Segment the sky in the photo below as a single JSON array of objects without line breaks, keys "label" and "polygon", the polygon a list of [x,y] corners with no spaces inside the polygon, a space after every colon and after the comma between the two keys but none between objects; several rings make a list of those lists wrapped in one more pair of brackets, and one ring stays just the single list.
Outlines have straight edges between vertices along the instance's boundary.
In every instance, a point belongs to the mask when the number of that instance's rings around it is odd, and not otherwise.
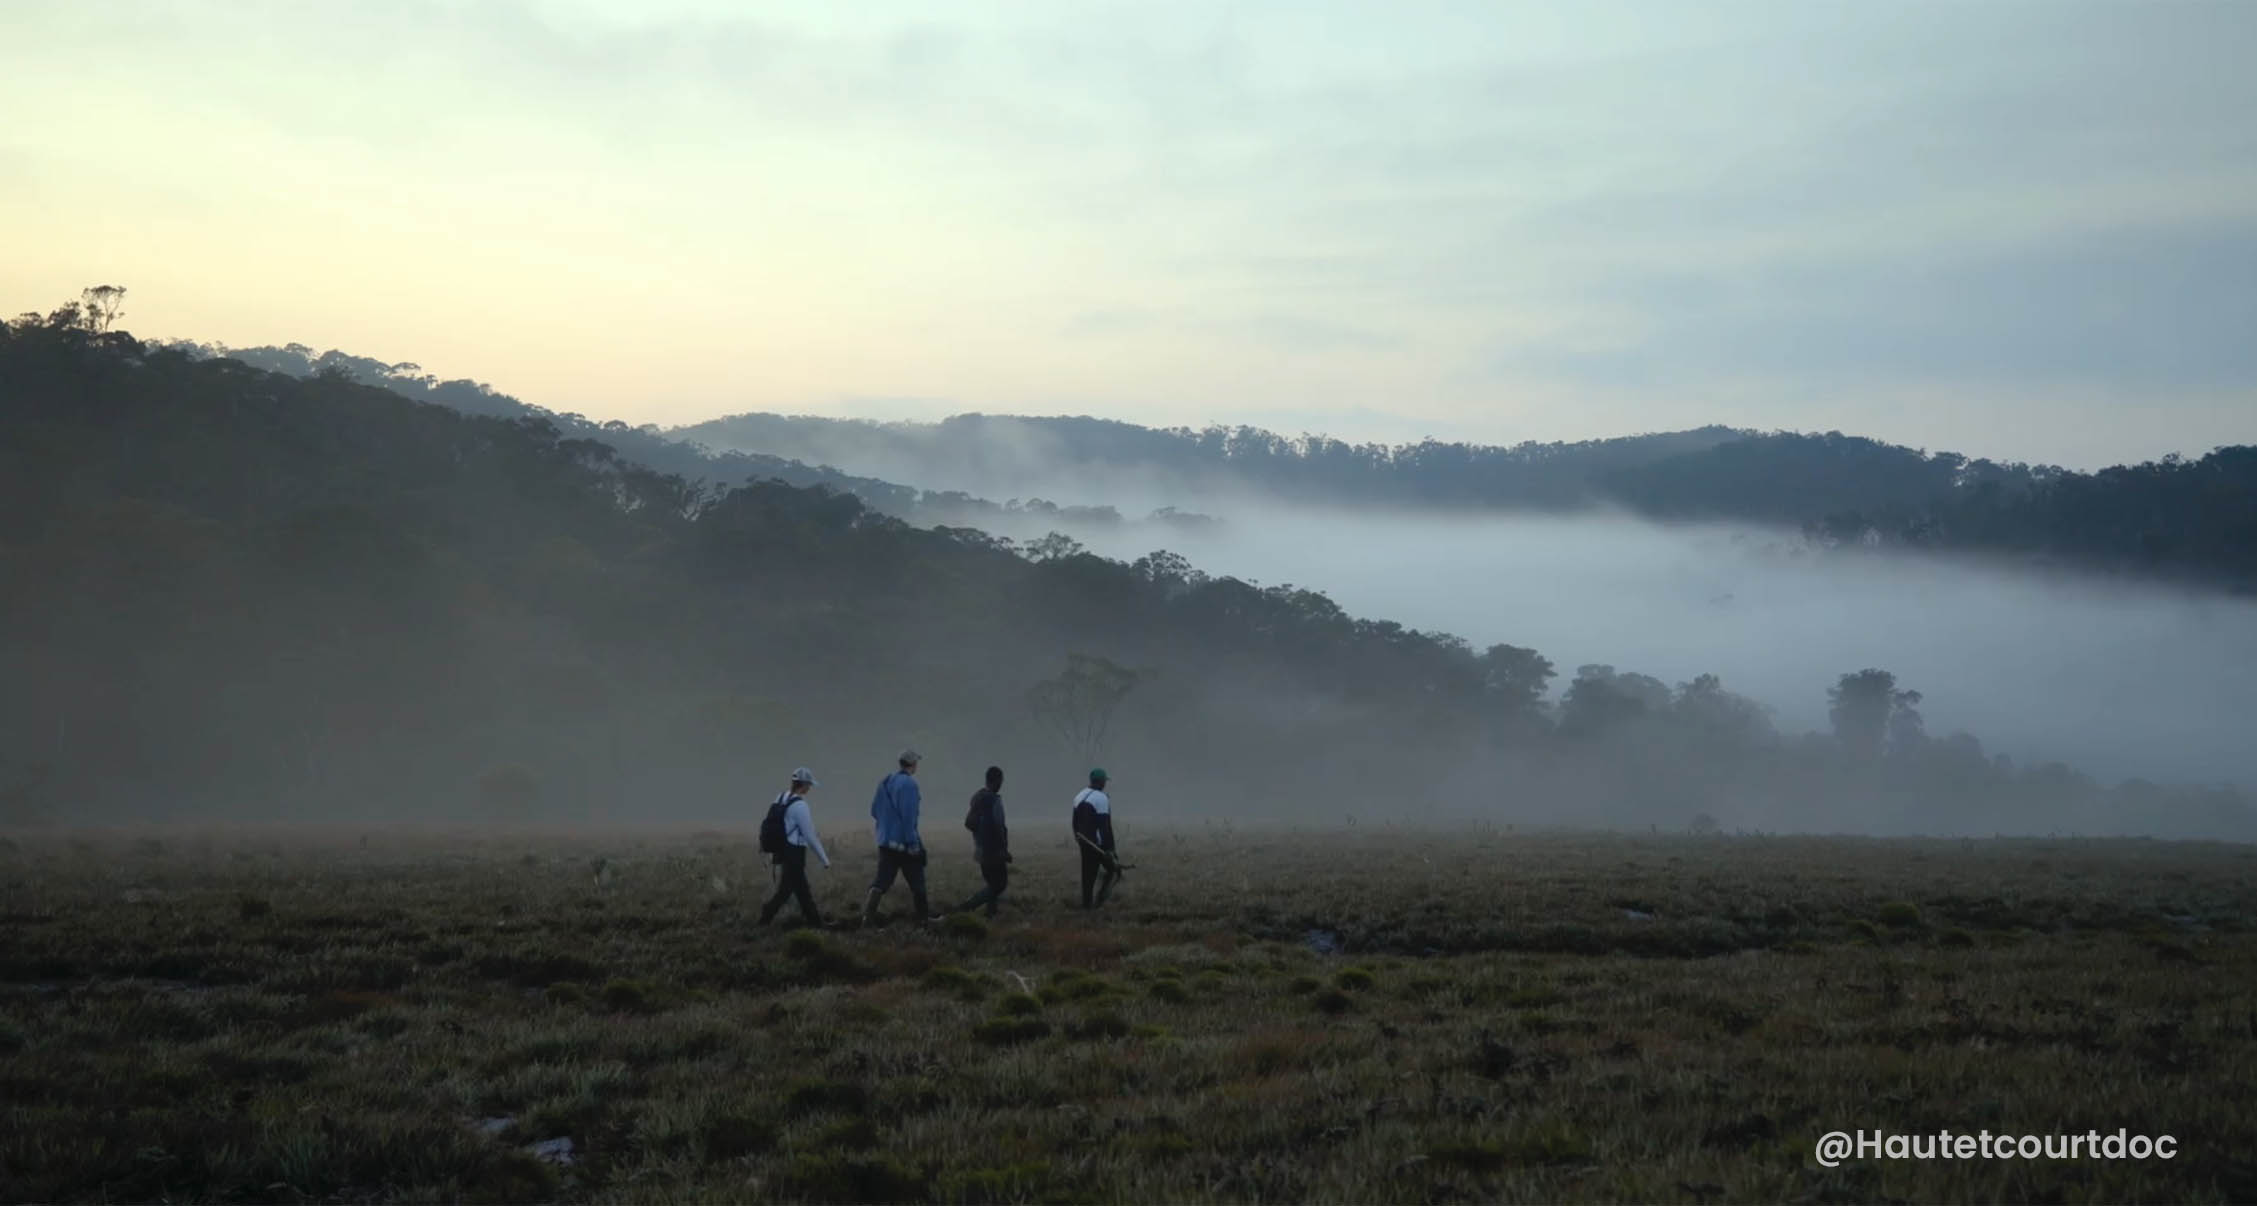
[{"label": "sky", "polygon": [[671,425],[749,409],[913,419],[956,413],[1084,413],[1159,425],[1241,422],[1362,439],[1573,439],[1709,424],[1860,433],[1924,448],[2086,468],[2257,439],[2257,34],[2257,4],[2055,0],[1542,3],[750,4],[669,0],[449,3],[438,0],[9,0],[0,6],[0,310],[46,309],[99,282],[128,287],[125,325],[143,337],[333,347],[475,379],[556,410]]}]

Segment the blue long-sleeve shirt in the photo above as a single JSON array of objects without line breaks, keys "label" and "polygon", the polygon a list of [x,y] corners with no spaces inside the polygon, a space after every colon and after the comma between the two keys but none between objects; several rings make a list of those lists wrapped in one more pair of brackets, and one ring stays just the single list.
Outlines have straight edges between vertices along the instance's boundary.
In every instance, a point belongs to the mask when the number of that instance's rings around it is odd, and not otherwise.
[{"label": "blue long-sleeve shirt", "polygon": [[921,793],[914,776],[898,771],[886,777],[879,785],[871,806],[871,814],[875,823],[876,839],[879,847],[909,850],[921,849],[919,826]]}]

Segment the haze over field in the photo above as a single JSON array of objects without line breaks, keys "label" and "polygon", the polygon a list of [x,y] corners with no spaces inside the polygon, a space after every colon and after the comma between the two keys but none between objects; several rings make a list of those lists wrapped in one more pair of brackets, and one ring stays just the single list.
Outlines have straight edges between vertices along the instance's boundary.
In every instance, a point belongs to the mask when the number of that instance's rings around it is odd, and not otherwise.
[{"label": "haze over field", "polygon": [[[1093,665],[1135,676],[1112,747],[1242,811],[1291,809],[1400,757],[1430,815],[1483,815],[1503,782],[1524,819],[1914,831],[2000,828],[2246,834],[2257,818],[2219,779],[2257,780],[2233,722],[2257,709],[2240,673],[2257,643],[2257,127],[2250,5],[1415,4],[1382,12],[1298,5],[732,6],[694,0],[391,4],[117,0],[0,6],[0,104],[37,115],[0,133],[0,226],[23,233],[0,282],[24,306],[0,345],[1,598],[0,801],[10,811],[683,815],[764,762],[921,742],[942,762],[1088,763],[1028,700]],[[942,435],[776,416],[1093,413],[1101,419],[941,423]]]},{"label": "haze over field", "polygon": [[[1780,727],[1794,731],[1826,727],[1825,687],[1845,668],[1882,666],[1923,694],[1932,732],[1971,731],[2020,761],[2063,761],[2107,777],[2257,782],[2257,761],[2244,718],[2257,714],[2257,603],[2248,597],[2070,572],[2031,572],[1979,558],[1890,554],[1831,557],[1796,529],[1725,523],[1658,524],[1607,508],[1570,515],[1487,514],[1437,507],[1292,504],[1216,472],[1157,468],[1138,457],[1155,433],[1119,435],[1112,462],[1045,426],[988,421],[969,437],[935,428],[808,425],[755,416],[691,427],[678,434],[731,447],[754,447],[926,489],[1114,508],[1127,517],[1168,506],[1222,520],[1175,531],[1019,515],[987,522],[993,530],[1025,542],[1060,527],[1103,555],[1130,561],[1162,543],[1209,573],[1323,591],[1354,613],[1463,636],[1478,647],[1501,641],[1536,648],[1560,666],[1562,690],[1578,665],[1598,662],[1680,683],[1707,672],[1772,707]],[[1719,433],[1685,433],[1687,448],[1733,437]]]},{"label": "haze over field", "polygon": [[[1796,732],[1827,727],[1825,688],[1845,669],[1882,666],[1923,695],[1930,732],[1970,731],[2019,761],[2062,761],[2106,778],[2257,782],[2257,752],[2249,741],[2249,720],[2257,711],[2257,601],[2060,576],[2037,577],[1957,562],[1902,556],[1821,559],[1796,533],[1720,526],[1664,526],[1621,517],[1462,519],[1252,506],[1231,511],[1221,528],[1185,534],[1170,545],[1210,572],[1324,590],[1352,612],[1461,635],[1479,647],[1500,641],[1535,647],[1562,667],[1564,684],[1579,664],[1598,662],[1680,683],[1706,672],[1773,708],[1779,727]],[[1148,552],[1149,534],[1115,533],[1085,528],[1092,549],[1126,559]]]},{"label": "haze over field", "polygon": [[[1867,485],[1966,478],[1908,450],[1849,441],[1854,461],[1833,467],[1834,445],[1712,428],[1570,447],[1523,450],[1486,471],[1467,468],[1504,450],[1454,446],[1357,451],[1356,470],[1327,464],[1322,450],[1279,449],[1267,433],[1232,433],[1230,440],[1266,450],[1220,455],[1206,436],[1096,420],[962,416],[938,425],[845,423],[756,414],[709,421],[671,434],[758,461],[719,460],[651,433],[586,426],[583,431],[680,473],[722,482],[821,464],[843,473],[828,480],[884,510],[919,491],[966,493],[982,506],[908,505],[898,512],[915,523],[962,523],[1027,544],[1058,530],[1123,563],[1164,547],[1208,574],[1323,591],[1352,614],[1463,637],[1479,649],[1500,642],[1535,648],[1556,663],[1555,702],[1583,664],[1600,663],[1678,684],[1708,673],[1768,706],[1779,729],[1792,733],[1828,728],[1826,689],[1847,669],[1882,667],[1925,696],[1921,708],[1931,733],[1971,732],[2020,763],[2061,762],[2106,779],[2257,783],[2257,760],[2241,719],[2257,712],[2257,611],[2245,581],[2237,591],[2155,580],[2130,567],[2107,576],[2065,561],[2040,570],[2008,556],[1897,546],[1829,551],[1831,536],[1786,525],[1714,520],[1654,522],[1604,495],[1607,465],[1638,467],[1730,446],[1771,446],[1788,472],[1831,474],[1850,498]],[[1837,503],[1791,483],[1750,486],[1764,466],[1702,471],[1696,485],[1760,512],[1777,505],[1814,522]],[[434,388],[363,359],[332,359],[375,381],[482,413],[536,413],[517,400],[459,382]],[[2231,530],[2239,519],[2168,494],[2176,510],[2140,522],[2179,537],[2195,516]],[[1475,484],[1529,509],[1413,503]],[[318,358],[271,347],[237,354],[305,376]],[[1993,469],[2033,481],[2090,480],[2017,465]],[[1136,521],[1167,507],[1195,522]],[[1853,544],[1882,531],[1849,524]],[[1397,501],[1350,506],[1365,495]]]}]

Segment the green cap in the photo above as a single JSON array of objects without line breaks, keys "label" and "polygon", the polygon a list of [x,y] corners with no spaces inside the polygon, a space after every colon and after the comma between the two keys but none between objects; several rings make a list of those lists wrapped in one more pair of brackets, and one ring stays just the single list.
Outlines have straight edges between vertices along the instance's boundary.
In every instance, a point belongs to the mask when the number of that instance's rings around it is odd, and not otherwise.
[{"label": "green cap", "polygon": [[1107,772],[1102,768],[1094,768],[1089,772],[1089,777],[1092,782],[1104,782],[1110,780]]}]

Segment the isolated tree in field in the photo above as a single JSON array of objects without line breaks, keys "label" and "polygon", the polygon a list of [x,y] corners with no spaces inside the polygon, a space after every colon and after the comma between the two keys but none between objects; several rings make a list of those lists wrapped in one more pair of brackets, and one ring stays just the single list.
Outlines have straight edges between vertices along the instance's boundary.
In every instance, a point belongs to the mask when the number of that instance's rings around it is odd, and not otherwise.
[{"label": "isolated tree in field", "polygon": [[1086,762],[1098,762],[1114,713],[1143,676],[1100,656],[1068,654],[1068,667],[1059,676],[1036,684],[1028,693],[1029,707]]},{"label": "isolated tree in field", "polygon": [[1860,758],[1875,759],[1892,743],[1901,747],[1924,738],[1921,718],[1916,709],[1922,698],[1918,691],[1897,691],[1895,675],[1882,669],[1868,668],[1852,674],[1844,674],[1828,692],[1830,722],[1838,740]]}]

